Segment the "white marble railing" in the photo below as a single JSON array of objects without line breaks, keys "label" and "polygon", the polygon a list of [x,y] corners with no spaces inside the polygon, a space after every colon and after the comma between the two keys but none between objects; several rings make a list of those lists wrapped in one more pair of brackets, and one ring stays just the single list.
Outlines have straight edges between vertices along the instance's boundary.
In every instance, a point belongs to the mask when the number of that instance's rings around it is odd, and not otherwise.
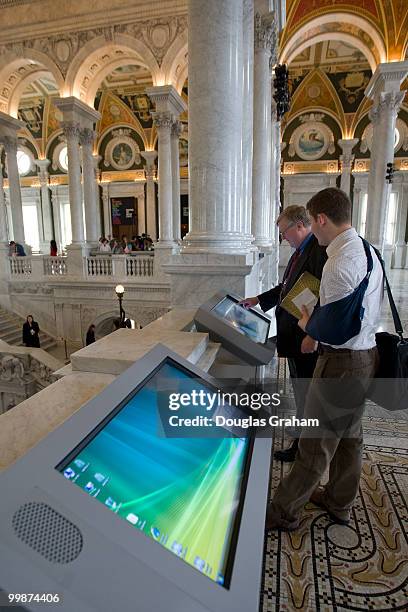
[{"label": "white marble railing", "polygon": [[87,277],[96,277],[113,276],[112,256],[98,256],[96,257],[86,257],[86,266],[85,266]]},{"label": "white marble railing", "polygon": [[9,257],[10,269],[10,274],[13,276],[30,275],[32,272],[31,257],[19,257],[13,256],[15,257]]},{"label": "white marble railing", "polygon": [[135,257],[126,257],[126,276],[141,277],[148,277],[153,276],[154,272],[154,257],[149,255],[143,256],[139,255]]},{"label": "white marble railing", "polygon": [[[88,256],[83,259],[84,264],[83,269],[84,277],[88,280],[105,278],[111,281],[115,279],[121,280],[128,279],[140,282],[144,280],[153,283],[158,272],[154,265],[154,253],[142,253],[130,256],[124,255],[106,255]],[[23,277],[40,282],[41,278],[56,281],[62,279],[69,280],[70,272],[70,261],[69,256],[58,256],[54,257],[43,255],[35,255],[23,257],[8,257],[9,265],[10,280]]]},{"label": "white marble railing", "polygon": [[63,276],[67,275],[68,271],[67,266],[67,258],[60,256],[43,256],[43,265],[44,275],[49,276]]}]

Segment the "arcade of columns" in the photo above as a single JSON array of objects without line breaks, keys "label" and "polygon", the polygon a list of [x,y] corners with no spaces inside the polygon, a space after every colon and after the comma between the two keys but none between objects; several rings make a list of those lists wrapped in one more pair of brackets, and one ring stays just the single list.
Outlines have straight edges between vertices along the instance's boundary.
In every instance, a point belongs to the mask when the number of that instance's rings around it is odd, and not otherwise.
[{"label": "arcade of columns", "polygon": [[[272,101],[271,67],[277,62],[277,28],[273,13],[255,14],[253,0],[207,0],[205,12],[201,0],[189,0],[189,206],[190,230],[180,247],[176,244],[180,237],[180,193],[178,147],[180,128],[179,116],[185,109],[185,103],[172,84],[147,88],[147,93],[156,106],[153,118],[158,134],[159,234],[156,246],[157,260],[164,272],[170,275],[173,304],[197,303],[226,285],[241,294],[256,293],[259,288],[259,252],[276,279],[277,272],[277,237],[275,221],[279,207],[280,165],[280,127]],[[54,100],[63,115],[62,127],[67,141],[69,168],[69,191],[73,243],[67,248],[71,271],[82,265],[82,258],[96,242],[100,231],[98,196],[93,150],[94,124],[100,116],[97,111],[75,97]],[[370,116],[373,126],[373,140],[368,192],[370,214],[367,220],[366,237],[377,246],[381,246],[386,225],[386,164],[393,160],[394,131],[396,119],[404,94],[399,87],[408,72],[408,61],[378,65],[365,93],[373,102]],[[14,240],[25,244],[19,176],[17,162],[17,134],[23,123],[0,112],[0,141],[6,152]],[[155,237],[154,175],[156,151],[144,151],[147,192],[147,229]],[[44,217],[44,242],[52,237],[51,208],[47,186],[49,160],[37,160],[42,189]],[[338,141],[343,153],[340,159],[342,165],[341,188],[349,192],[355,138]],[[0,250],[6,251],[5,208],[0,199]],[[3,190],[0,184],[0,198],[4,198]]]}]

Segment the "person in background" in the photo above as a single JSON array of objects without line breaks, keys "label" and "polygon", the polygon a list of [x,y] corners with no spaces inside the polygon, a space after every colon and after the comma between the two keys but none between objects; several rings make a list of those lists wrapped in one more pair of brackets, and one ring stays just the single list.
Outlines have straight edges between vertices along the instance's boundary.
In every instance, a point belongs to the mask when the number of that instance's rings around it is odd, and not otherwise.
[{"label": "person in background", "polygon": [[133,248],[132,247],[132,243],[130,242],[128,242],[125,247],[124,249],[124,253],[127,254],[133,253],[132,252]]},{"label": "person in background", "polygon": [[[259,304],[264,312],[276,306],[275,314],[277,327],[277,352],[280,357],[286,357],[293,385],[298,419],[302,417],[307,389],[317,362],[317,343],[299,328],[297,318],[279,306],[281,302],[303,273],[308,272],[320,280],[324,264],[327,259],[325,247],[319,245],[318,241],[311,231],[311,221],[304,206],[291,205],[285,208],[279,216],[277,222],[281,237],[287,241],[295,250],[288,263],[281,282],[275,287],[255,297],[247,298],[241,302],[244,307],[250,307]],[[286,462],[294,461],[298,446],[298,433],[288,449],[276,451],[274,455],[276,459]]]},{"label": "person in background", "polygon": [[91,324],[88,329],[86,335],[86,346],[87,346],[95,342],[95,325],[93,324]]},{"label": "person in background", "polygon": [[101,243],[100,242],[99,251],[101,253],[111,253],[111,248],[107,239],[105,238],[104,237]]},{"label": "person in background", "polygon": [[40,331],[38,323],[34,321],[33,316],[28,314],[26,321],[23,325],[22,335],[23,343],[26,347],[33,347],[40,348],[39,331]]},{"label": "person in background", "polygon": [[26,256],[26,254],[22,245],[14,241],[10,241],[9,246],[9,256]]},{"label": "person in background", "polygon": [[122,235],[121,239],[123,250],[124,248],[124,251],[127,246],[129,241],[128,240],[126,235]]},{"label": "person in background", "polygon": [[51,240],[50,243],[50,256],[54,256],[53,257],[57,256],[57,250],[58,252],[57,245],[57,244],[55,240]]},{"label": "person in background", "polygon": [[112,247],[111,245],[112,250],[112,254],[123,254],[124,252],[124,250],[121,244],[115,239],[112,242]]}]

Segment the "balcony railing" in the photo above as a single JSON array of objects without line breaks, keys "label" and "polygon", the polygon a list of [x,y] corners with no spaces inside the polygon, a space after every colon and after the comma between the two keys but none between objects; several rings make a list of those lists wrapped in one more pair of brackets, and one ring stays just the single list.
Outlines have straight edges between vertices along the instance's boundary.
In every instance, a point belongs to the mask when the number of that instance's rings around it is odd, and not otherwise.
[{"label": "balcony railing", "polygon": [[43,256],[43,267],[45,276],[67,276],[67,258],[62,256]]},{"label": "balcony railing", "polygon": [[[149,282],[154,282],[155,271],[154,262],[154,253],[145,253],[141,252],[134,255],[102,255],[88,256],[84,258],[84,277],[90,280],[105,279],[109,280],[126,278],[138,282],[145,280]],[[21,257],[9,257],[9,263],[10,277],[15,279],[25,277],[35,281],[42,278],[56,280],[63,278],[69,281],[70,269],[69,256],[58,256],[54,257],[42,255]]]},{"label": "balcony railing", "polygon": [[31,275],[32,271],[31,261],[31,257],[19,257],[13,256],[8,258],[10,265],[10,272],[12,276],[20,276]]}]

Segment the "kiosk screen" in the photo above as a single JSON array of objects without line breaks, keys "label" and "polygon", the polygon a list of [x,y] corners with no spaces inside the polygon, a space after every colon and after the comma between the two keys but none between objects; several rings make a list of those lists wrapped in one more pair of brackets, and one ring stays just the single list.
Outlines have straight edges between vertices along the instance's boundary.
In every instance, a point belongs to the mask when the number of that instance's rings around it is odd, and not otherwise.
[{"label": "kiosk screen", "polygon": [[169,394],[185,388],[215,392],[215,388],[168,358],[127,398],[56,467],[66,478],[126,522],[130,528],[139,530],[214,581],[228,588],[231,574],[241,510],[245,491],[250,455],[250,437],[238,438],[225,430],[225,438],[169,438],[159,435],[159,404],[162,410],[164,400],[169,402]]},{"label": "kiosk screen", "polygon": [[256,343],[265,343],[268,339],[270,320],[263,317],[261,313],[257,313],[252,310],[248,310],[239,305],[238,302],[229,296],[225,296],[213,309],[214,314],[215,313],[240,333],[248,337]]}]

